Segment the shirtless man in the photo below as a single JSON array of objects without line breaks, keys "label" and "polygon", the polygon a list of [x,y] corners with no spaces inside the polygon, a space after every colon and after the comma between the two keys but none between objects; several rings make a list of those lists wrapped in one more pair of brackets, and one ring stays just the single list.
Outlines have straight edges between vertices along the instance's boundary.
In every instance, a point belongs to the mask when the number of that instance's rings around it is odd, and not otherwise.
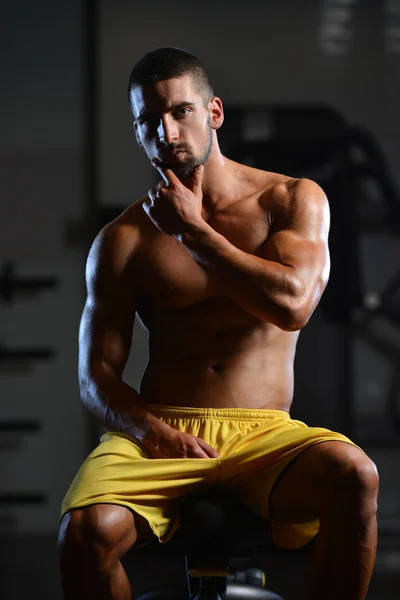
[{"label": "shirtless man", "polygon": [[[375,560],[378,480],[376,468],[364,452],[340,434],[291,420],[289,414],[293,393],[293,363],[299,330],[307,324],[326,286],[329,270],[328,236],[329,212],[325,195],[317,184],[251,168],[225,158],[218,147],[217,131],[223,123],[223,108],[197,58],[183,50],[160,48],[142,58],[132,72],[129,91],[137,141],[160,174],[160,183],[109,225],[96,237],[87,264],[88,296],[81,322],[79,374],[83,402],[108,431],[82,466],[64,499],[59,541],[63,589],[67,600],[128,600],[132,594],[120,560],[127,550],[157,537],[166,542],[177,527],[178,500],[204,483],[226,483],[262,516],[271,520],[279,539],[280,526],[298,525],[281,544],[295,548],[314,536],[318,529],[304,595],[307,600],[364,600]],[[135,312],[149,333],[149,361],[138,393],[121,379],[129,354]],[[302,524],[318,524],[301,540],[297,536]]]}]

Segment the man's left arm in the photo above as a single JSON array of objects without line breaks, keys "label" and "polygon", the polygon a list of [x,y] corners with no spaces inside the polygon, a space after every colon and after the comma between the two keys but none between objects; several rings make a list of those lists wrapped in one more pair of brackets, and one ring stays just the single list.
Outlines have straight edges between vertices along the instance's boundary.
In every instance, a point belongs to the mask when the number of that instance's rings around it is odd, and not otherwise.
[{"label": "man's left arm", "polygon": [[180,236],[180,240],[195,260],[207,270],[212,271],[220,283],[223,294],[247,311],[262,320],[274,323],[283,330],[294,331],[303,327],[308,321],[319,301],[328,281],[330,265],[328,246],[329,216],[328,202],[322,189],[312,181],[304,179],[298,181],[289,199],[278,201],[278,209],[273,216],[273,231],[265,245],[263,257],[254,256],[239,249],[232,244],[203,220],[191,224],[187,232]]}]

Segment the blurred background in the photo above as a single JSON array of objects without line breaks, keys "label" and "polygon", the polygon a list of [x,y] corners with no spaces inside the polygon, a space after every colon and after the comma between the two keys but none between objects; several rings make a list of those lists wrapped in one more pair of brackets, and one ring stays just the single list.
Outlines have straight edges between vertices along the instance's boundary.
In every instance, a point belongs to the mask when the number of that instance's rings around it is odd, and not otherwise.
[{"label": "blurred background", "polygon": [[[135,143],[125,90],[132,65],[146,52],[163,45],[182,47],[198,55],[208,70],[225,107],[226,119],[220,133],[221,148],[228,156],[263,169],[312,178],[323,186],[330,200],[332,215],[331,241],[332,273],[324,298],[300,338],[296,362],[296,383],[293,415],[312,425],[326,426],[351,436],[376,461],[381,477],[378,556],[368,599],[391,600],[400,597],[400,124],[400,0],[203,0],[197,3],[114,0],[53,2],[21,0],[3,5],[1,22],[0,169],[1,208],[0,229],[0,590],[1,600],[61,599],[55,546],[61,500],[82,461],[97,443],[101,431],[80,404],[77,382],[77,333],[85,298],[84,269],[88,249],[98,230],[158,181],[155,172]],[[304,552],[271,559],[268,575],[287,600],[301,598],[298,584],[290,586],[289,573],[301,580],[307,559]],[[124,380],[136,387],[146,362],[148,341],[138,324]],[[154,582],[154,564],[149,558],[142,569],[132,560],[134,591],[149,589]],[[178,566],[159,567],[160,577],[182,578]]]}]

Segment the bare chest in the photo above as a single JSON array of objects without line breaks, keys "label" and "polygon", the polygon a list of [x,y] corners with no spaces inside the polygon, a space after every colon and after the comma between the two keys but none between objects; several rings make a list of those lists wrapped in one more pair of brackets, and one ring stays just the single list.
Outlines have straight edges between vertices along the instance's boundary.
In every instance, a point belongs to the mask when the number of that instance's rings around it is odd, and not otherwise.
[{"label": "bare chest", "polygon": [[[186,248],[179,242],[170,236],[157,232],[146,241],[146,245],[139,262],[137,275],[142,298],[142,304],[151,305],[155,310],[168,311],[176,311],[194,308],[198,311],[198,305],[207,301],[207,310],[221,310],[221,303],[218,273],[204,270],[192,257]],[[219,214],[209,221],[211,227],[220,233],[232,244],[246,253],[261,256],[269,231],[265,211],[260,208],[257,203],[253,202]]]}]

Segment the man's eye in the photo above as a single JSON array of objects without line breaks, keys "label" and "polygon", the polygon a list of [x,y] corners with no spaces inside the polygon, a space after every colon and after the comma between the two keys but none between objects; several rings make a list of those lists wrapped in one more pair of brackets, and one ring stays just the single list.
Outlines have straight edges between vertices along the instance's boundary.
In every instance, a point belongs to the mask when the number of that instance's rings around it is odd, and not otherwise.
[{"label": "man's eye", "polygon": [[175,116],[179,118],[180,117],[182,117],[189,113],[191,111],[187,108],[182,108],[176,111],[175,112]]}]

